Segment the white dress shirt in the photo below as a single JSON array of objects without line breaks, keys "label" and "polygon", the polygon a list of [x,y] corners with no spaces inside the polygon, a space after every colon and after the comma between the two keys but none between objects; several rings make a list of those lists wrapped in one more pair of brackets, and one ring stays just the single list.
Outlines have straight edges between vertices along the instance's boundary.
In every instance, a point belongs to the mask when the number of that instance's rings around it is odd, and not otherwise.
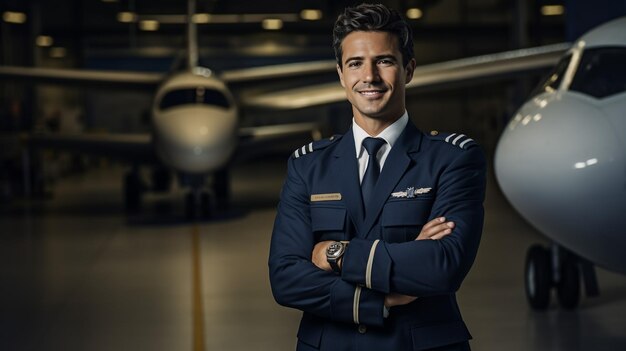
[{"label": "white dress shirt", "polygon": [[359,166],[359,178],[361,183],[368,165],[369,156],[362,144],[363,140],[368,137],[372,137],[381,138],[385,140],[387,144],[383,144],[377,153],[376,157],[379,162],[381,173],[386,159],[392,147],[408,123],[408,112],[405,110],[404,114],[396,121],[391,125],[386,128],[379,134],[375,136],[371,136],[367,132],[357,125],[353,118],[352,128],[354,137],[356,156]]}]

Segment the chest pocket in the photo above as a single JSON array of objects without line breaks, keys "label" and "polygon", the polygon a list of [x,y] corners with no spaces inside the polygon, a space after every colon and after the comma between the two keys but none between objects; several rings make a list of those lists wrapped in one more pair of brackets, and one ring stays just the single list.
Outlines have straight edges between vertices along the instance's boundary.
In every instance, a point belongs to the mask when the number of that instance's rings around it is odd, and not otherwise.
[{"label": "chest pocket", "polygon": [[382,238],[385,242],[396,243],[404,242],[414,240],[419,234],[424,224],[427,223],[432,207],[432,199],[401,199],[387,202],[384,207],[381,218],[382,232]]},{"label": "chest pocket", "polygon": [[314,233],[316,242],[328,240],[334,240],[339,241],[348,239],[345,228],[347,212],[345,208],[341,207],[334,207],[312,206],[311,209],[311,225],[313,233]]}]

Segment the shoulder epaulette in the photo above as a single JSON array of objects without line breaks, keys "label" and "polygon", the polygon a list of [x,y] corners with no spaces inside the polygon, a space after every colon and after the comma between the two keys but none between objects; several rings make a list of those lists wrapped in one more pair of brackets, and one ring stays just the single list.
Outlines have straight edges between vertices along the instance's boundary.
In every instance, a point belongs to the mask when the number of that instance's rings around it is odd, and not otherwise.
[{"label": "shoulder epaulette", "polygon": [[458,147],[465,150],[470,148],[478,144],[473,139],[468,136],[464,134],[456,133],[444,133],[433,130],[430,134],[431,139],[444,141],[445,142]]},{"label": "shoulder epaulette", "polygon": [[342,135],[334,135],[329,138],[314,141],[295,150],[292,155],[294,158],[298,158],[302,156],[327,147],[340,139],[341,139]]}]

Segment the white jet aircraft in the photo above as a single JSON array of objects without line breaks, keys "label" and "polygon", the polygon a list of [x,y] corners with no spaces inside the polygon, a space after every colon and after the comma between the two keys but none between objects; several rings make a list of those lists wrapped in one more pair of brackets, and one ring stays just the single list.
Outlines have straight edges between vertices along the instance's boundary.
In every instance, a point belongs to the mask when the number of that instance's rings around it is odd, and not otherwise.
[{"label": "white jet aircraft", "polygon": [[206,68],[198,66],[198,55],[196,26],[191,19],[195,8],[195,2],[190,0],[189,5],[187,33],[187,69],[171,74],[65,69],[8,66],[0,67],[0,79],[53,84],[156,90],[152,108],[152,134],[146,134],[39,134],[35,133],[23,137],[31,147],[65,150],[70,152],[100,155],[127,161],[134,165],[133,170],[126,175],[124,181],[124,194],[127,207],[132,210],[139,209],[142,193],[147,189],[140,178],[138,170],[140,164],[163,165],[170,169],[153,173],[154,187],[159,190],[166,190],[170,182],[169,170],[173,170],[180,176],[181,184],[192,188],[187,197],[187,212],[193,217],[199,210],[206,214],[211,207],[209,193],[206,189],[207,177],[213,175],[212,191],[217,207],[226,207],[229,195],[228,169],[234,157],[243,158],[251,154],[258,154],[263,148],[285,140],[300,140],[294,143],[300,145],[306,141],[320,137],[319,127],[313,123],[297,123],[240,128],[239,123],[241,101],[236,101],[226,84],[240,84],[294,77],[303,77],[336,70],[334,62],[323,61],[252,68],[225,72],[219,75]]},{"label": "white jet aircraft", "polygon": [[499,185],[510,202],[523,217],[553,242],[551,249],[534,244],[527,253],[525,276],[527,297],[532,308],[543,309],[549,306],[551,289],[555,286],[560,304],[565,308],[574,308],[579,302],[581,271],[588,296],[599,293],[592,264],[596,264],[609,270],[626,274],[626,16],[609,22],[590,31],[575,42],[532,96],[520,109],[505,129],[498,144],[495,157],[495,170]]}]

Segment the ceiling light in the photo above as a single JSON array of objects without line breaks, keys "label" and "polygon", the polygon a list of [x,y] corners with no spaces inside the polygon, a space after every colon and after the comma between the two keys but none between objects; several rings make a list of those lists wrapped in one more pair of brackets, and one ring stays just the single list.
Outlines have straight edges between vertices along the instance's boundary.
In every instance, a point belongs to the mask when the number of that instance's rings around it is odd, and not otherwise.
[{"label": "ceiling light", "polygon": [[283,26],[283,21],[279,19],[264,19],[262,22],[262,27],[267,30],[278,30],[282,28]]},{"label": "ceiling light", "polygon": [[200,13],[192,15],[192,22],[198,24],[205,24],[210,23],[211,19],[211,15],[207,13]]},{"label": "ceiling light", "polygon": [[137,21],[137,14],[133,12],[119,12],[117,15],[117,19],[119,22],[126,23],[132,23]]},{"label": "ceiling light", "polygon": [[564,14],[565,10],[564,6],[560,5],[545,5],[541,7],[541,14],[545,16],[556,16]]},{"label": "ceiling light", "polygon": [[54,42],[52,37],[43,35],[39,35],[36,39],[36,45],[40,47],[48,47],[52,46]]},{"label": "ceiling light", "polygon": [[322,17],[322,11],[317,9],[303,9],[300,13],[300,17],[305,20],[312,20],[310,21],[316,20],[320,20]]},{"label": "ceiling light", "polygon": [[6,11],[3,14],[3,19],[6,23],[21,24],[25,23],[27,18],[25,13],[20,12]]},{"label": "ceiling light", "polygon": [[418,19],[422,17],[423,13],[421,9],[417,8],[409,8],[408,10],[407,8],[406,14],[407,18],[412,19]]},{"label": "ceiling light", "polygon": [[159,22],[155,20],[143,20],[139,22],[139,28],[144,31],[157,31],[159,27]]},{"label": "ceiling light", "polygon": [[50,57],[55,58],[63,58],[66,56],[67,52],[67,51],[65,48],[61,47],[54,47],[50,49],[49,53]]}]

